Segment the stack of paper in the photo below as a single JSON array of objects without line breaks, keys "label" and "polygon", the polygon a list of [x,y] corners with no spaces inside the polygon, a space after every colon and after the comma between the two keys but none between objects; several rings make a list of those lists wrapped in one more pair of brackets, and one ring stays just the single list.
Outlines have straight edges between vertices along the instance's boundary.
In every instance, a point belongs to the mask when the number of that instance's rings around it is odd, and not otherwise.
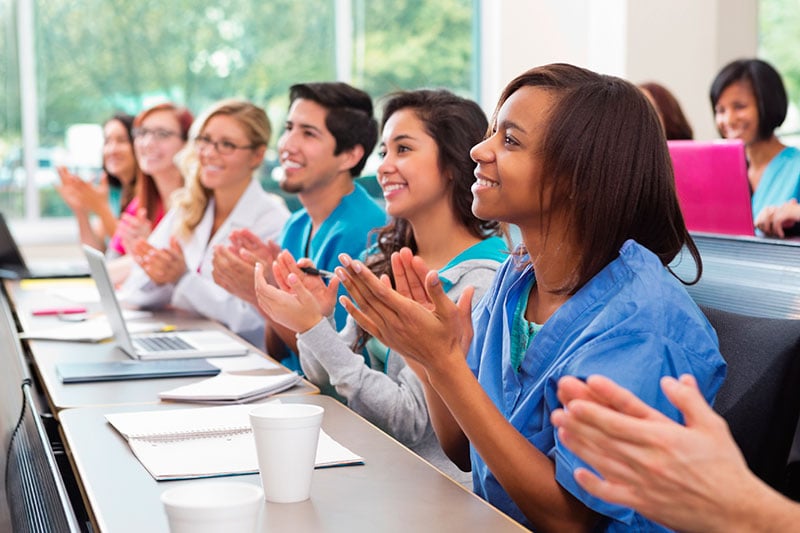
[{"label": "stack of paper", "polygon": [[[253,406],[231,406],[108,414],[106,418],[127,440],[136,457],[156,480],[185,479],[255,473],[259,472],[255,442],[249,422],[249,412]],[[321,430],[316,454],[316,468],[364,463],[362,458],[343,446]]]},{"label": "stack of paper", "polygon": [[223,372],[214,377],[159,393],[160,398],[166,400],[205,403],[227,404],[238,403],[245,403],[271,395],[289,389],[302,380],[295,372],[272,375],[260,375],[238,374]]}]

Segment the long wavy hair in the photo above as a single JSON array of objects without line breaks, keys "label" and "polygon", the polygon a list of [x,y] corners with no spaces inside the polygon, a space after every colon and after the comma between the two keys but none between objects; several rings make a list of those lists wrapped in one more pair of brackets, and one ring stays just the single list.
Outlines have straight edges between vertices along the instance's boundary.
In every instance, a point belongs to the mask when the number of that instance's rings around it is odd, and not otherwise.
[{"label": "long wavy hair", "polygon": [[[417,90],[399,92],[389,95],[384,105],[381,130],[393,114],[404,109],[412,110],[423,125],[427,134],[435,141],[438,151],[438,164],[441,175],[445,177],[453,211],[459,221],[473,236],[484,239],[494,235],[505,235],[504,226],[496,221],[487,221],[476,218],[471,209],[473,198],[471,187],[474,181],[475,164],[470,157],[470,149],[484,138],[488,124],[485,114],[476,103],[445,90]],[[391,254],[406,246],[416,253],[418,249],[410,222],[402,218],[395,218],[386,225],[373,231],[370,242],[376,242],[365,260],[366,266],[378,276],[385,274],[395,283],[391,265]],[[354,347],[359,352],[370,336],[359,327],[359,335]]]},{"label": "long wavy hair", "polygon": [[271,134],[271,124],[264,110],[248,101],[237,99],[226,99],[213,104],[195,124],[192,128],[191,135],[192,140],[178,158],[187,178],[186,186],[174,193],[173,202],[180,214],[175,231],[176,236],[185,237],[191,234],[201,220],[213,194],[212,190],[202,185],[200,177],[201,170],[198,161],[198,154],[194,139],[201,135],[211,118],[221,115],[228,116],[236,120],[243,129],[252,147],[266,146],[269,142]]}]

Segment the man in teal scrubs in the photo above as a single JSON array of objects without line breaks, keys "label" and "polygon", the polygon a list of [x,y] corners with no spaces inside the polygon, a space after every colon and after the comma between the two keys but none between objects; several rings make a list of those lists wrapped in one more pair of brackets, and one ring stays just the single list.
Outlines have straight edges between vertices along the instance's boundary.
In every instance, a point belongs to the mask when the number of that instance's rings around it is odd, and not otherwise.
[{"label": "man in teal scrubs", "polygon": [[[309,257],[319,269],[332,271],[338,264],[338,256],[341,252],[357,258],[366,247],[368,234],[374,228],[383,226],[387,220],[383,210],[353,178],[359,176],[377,140],[377,123],[373,115],[372,101],[367,93],[342,82],[297,84],[290,88],[290,107],[283,133],[278,142],[279,157],[284,173],[280,186],[285,191],[297,194],[303,208],[293,214],[284,227],[278,244],[261,242],[244,229],[231,235],[232,246],[218,248],[214,260],[214,277],[217,283],[232,293],[257,306],[253,278],[254,263],[259,260],[269,268],[279,249],[286,249],[296,258]],[[290,368],[299,369],[299,364],[293,350],[296,344],[293,333],[267,322],[266,346],[269,354]],[[335,314],[337,329],[344,325],[346,313],[337,303]]]}]

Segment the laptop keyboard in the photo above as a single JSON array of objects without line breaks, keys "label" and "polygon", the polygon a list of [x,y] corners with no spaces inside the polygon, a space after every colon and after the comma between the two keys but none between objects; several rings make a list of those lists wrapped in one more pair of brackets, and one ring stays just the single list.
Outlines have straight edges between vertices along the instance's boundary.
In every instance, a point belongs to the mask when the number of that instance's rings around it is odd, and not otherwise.
[{"label": "laptop keyboard", "polygon": [[182,350],[193,350],[193,346],[181,338],[176,336],[137,336],[133,341],[137,348],[150,352],[158,352]]}]

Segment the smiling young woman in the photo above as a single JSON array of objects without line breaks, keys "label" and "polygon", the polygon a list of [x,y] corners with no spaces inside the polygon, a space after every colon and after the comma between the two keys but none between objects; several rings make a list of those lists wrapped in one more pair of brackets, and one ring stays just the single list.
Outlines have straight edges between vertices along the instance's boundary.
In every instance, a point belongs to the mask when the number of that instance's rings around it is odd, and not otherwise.
[{"label": "smiling young woman", "polygon": [[774,133],[785,119],[788,106],[787,95],[779,73],[767,62],[756,59],[740,59],[727,64],[717,75],[711,86],[710,98],[718,130],[721,136],[727,139],[738,139],[744,142],[748,161],[748,175],[752,192],[752,207],[756,227],[768,235],[783,237],[800,219],[800,215],[795,208],[800,197],[800,150],[784,145]]},{"label": "smiling young woman", "polygon": [[659,392],[659,379],[664,375],[694,374],[706,399],[712,400],[726,372],[711,326],[667,266],[685,245],[699,264],[699,256],[680,214],[666,141],[657,114],[640,90],[626,81],[565,64],[552,64],[527,71],[507,85],[497,106],[487,138],[472,149],[475,171],[473,212],[476,216],[516,224],[524,244],[499,268],[493,283],[473,311],[469,288],[455,304],[445,294],[438,276],[428,271],[424,260],[405,251],[392,259],[395,287],[377,278],[361,261],[342,257],[344,268],[335,269],[351,297],[342,299],[348,311],[367,332],[401,354],[422,381],[434,428],[446,454],[464,470],[472,469],[475,492],[523,524],[536,530],[597,531],[658,531],[660,527],[630,509],[598,500],[577,484],[571,473],[584,463],[560,443],[549,414],[558,407],[557,384],[562,375],[605,374],[631,388],[649,404],[675,420],[680,414]]},{"label": "smiling young woman", "polygon": [[[482,293],[487,289],[496,270],[506,255],[499,224],[478,219],[470,210],[473,165],[468,151],[486,132],[486,117],[476,103],[443,90],[421,90],[391,94],[385,103],[379,152],[382,158],[377,174],[392,222],[376,230],[377,241],[366,253],[365,262],[374,274],[395,280],[391,258],[406,246],[421,257],[435,270],[449,297],[455,299],[470,285]],[[283,252],[273,270],[282,288],[269,286],[257,275],[257,291],[260,305],[277,321],[296,332],[300,363],[307,379],[346,400],[348,406],[459,481],[469,484],[470,479],[447,459],[435,436],[426,407],[422,384],[402,356],[359,328],[350,317],[339,334],[327,318],[336,302],[337,279],[327,287],[319,278],[306,275],[291,256]],[[289,280],[303,281],[303,286],[292,285]],[[364,351],[370,364],[365,364]]]},{"label": "smiling young woman", "polygon": [[[133,246],[133,254],[136,264],[122,288],[128,303],[149,307],[172,306],[189,310],[217,320],[255,344],[261,345],[264,333],[264,322],[255,308],[216,285],[212,276],[212,263],[215,247],[227,244],[228,236],[234,229],[248,228],[263,239],[276,238],[290,214],[282,199],[263,190],[254,173],[262,163],[271,132],[270,124],[264,110],[245,100],[223,100],[212,106],[192,127],[197,133],[179,158],[186,171],[186,186],[175,193],[174,205],[147,240],[139,240]],[[154,128],[148,135],[155,139],[172,137]]]}]

